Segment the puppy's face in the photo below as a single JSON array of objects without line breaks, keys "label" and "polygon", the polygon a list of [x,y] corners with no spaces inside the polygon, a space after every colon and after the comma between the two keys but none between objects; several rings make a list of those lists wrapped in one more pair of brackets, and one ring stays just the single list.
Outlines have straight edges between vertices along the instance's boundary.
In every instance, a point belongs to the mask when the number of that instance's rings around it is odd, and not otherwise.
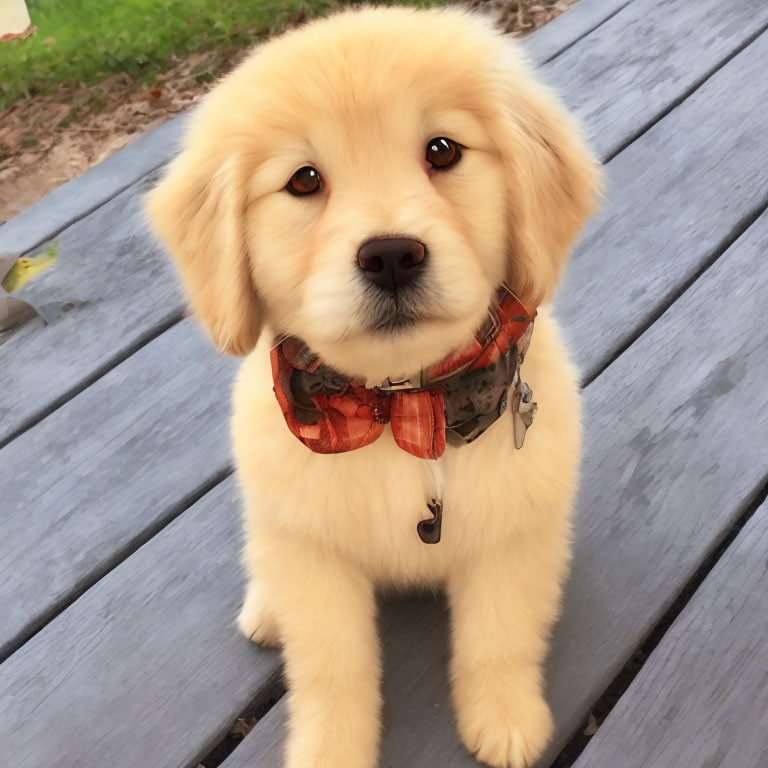
[{"label": "puppy's face", "polygon": [[478,19],[459,12],[415,11],[389,8],[350,12],[311,25],[266,44],[212,93],[194,116],[186,148],[149,200],[151,220],[173,254],[199,316],[221,348],[241,355],[254,346],[264,322],[274,336],[298,335],[331,366],[371,381],[410,375],[466,343],[486,315],[497,287],[505,281],[532,309],[554,291],[569,247],[592,207],[596,184],[594,165],[566,114],[547,91],[537,84],[515,49]]}]

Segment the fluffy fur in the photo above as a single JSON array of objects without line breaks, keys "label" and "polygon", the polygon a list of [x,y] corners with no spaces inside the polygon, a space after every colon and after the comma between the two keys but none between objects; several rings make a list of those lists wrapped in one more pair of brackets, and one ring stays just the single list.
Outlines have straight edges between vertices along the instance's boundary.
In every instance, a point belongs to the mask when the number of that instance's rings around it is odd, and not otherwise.
[{"label": "fluffy fur", "polygon": [[[247,356],[236,382],[232,427],[237,465],[245,503],[247,593],[239,621],[242,631],[256,641],[283,645],[292,719],[286,757],[287,768],[370,768],[376,764],[380,726],[380,664],[374,593],[376,587],[445,587],[451,608],[453,692],[459,730],[467,748],[488,765],[521,768],[537,759],[551,735],[551,715],[542,695],[542,665],[569,561],[570,515],[578,478],[580,431],[578,385],[547,304],[556,288],[572,243],[593,208],[597,184],[595,164],[557,98],[536,81],[517,44],[494,31],[484,19],[458,11],[366,8],[312,23],[263,45],[205,99],[191,121],[184,148],[148,201],[150,220],[174,257],[194,310],[221,350]],[[396,447],[388,431],[374,444],[348,454],[314,455],[288,431],[273,393],[268,353],[277,336],[298,335],[336,369],[372,382],[409,375],[468,342],[502,280],[540,314],[523,373],[541,407],[522,451],[515,451],[510,411],[475,443],[449,450],[432,468]],[[371,236],[394,233],[418,239],[430,249],[419,322],[393,333],[376,332],[369,323],[372,298],[355,261],[358,247]],[[442,478],[445,513],[441,543],[425,546],[415,533],[436,478]],[[439,173],[425,163],[425,145],[442,135],[465,146],[460,163]],[[294,172],[306,164],[318,168],[326,186],[311,197],[293,197],[283,187]]]}]

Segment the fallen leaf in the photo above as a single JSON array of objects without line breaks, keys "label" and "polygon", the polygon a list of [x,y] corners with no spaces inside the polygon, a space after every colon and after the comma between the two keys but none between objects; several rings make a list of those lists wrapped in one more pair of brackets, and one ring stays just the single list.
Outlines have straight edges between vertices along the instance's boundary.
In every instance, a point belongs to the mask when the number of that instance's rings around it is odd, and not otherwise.
[{"label": "fallen leaf", "polygon": [[3,289],[10,293],[17,291],[30,281],[33,277],[49,267],[57,261],[58,255],[58,245],[54,243],[44,251],[33,256],[22,256],[14,261],[3,278],[1,284]]},{"label": "fallen leaf", "polygon": [[245,738],[255,726],[258,721],[256,717],[251,717],[247,718],[238,718],[233,725],[230,731],[230,735],[239,736]]},{"label": "fallen leaf", "polygon": [[590,713],[588,717],[588,722],[583,733],[586,736],[594,736],[597,732],[599,727],[596,719],[594,714]]},{"label": "fallen leaf", "polygon": [[[4,289],[0,286],[0,331],[5,331],[39,316],[37,310],[29,303],[7,294]],[[0,258],[0,279],[7,277],[6,272],[11,269],[16,262],[16,256],[12,254],[2,254]]]}]

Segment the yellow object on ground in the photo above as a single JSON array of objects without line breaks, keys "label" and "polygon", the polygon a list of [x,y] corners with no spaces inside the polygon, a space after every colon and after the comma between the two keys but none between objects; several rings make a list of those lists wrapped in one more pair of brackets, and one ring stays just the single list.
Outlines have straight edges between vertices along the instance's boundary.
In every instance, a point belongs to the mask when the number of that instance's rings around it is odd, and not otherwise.
[{"label": "yellow object on ground", "polygon": [[18,258],[2,280],[2,286],[7,292],[12,293],[20,289],[36,275],[56,262],[58,255],[58,248],[55,244],[50,246],[44,251],[34,256],[25,256]]}]

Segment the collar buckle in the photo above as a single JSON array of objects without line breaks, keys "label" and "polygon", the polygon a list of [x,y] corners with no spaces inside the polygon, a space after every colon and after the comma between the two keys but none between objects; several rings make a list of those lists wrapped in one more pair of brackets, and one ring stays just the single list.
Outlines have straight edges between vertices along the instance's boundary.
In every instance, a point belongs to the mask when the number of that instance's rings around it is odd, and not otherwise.
[{"label": "collar buckle", "polygon": [[376,388],[383,392],[392,392],[414,390],[421,389],[423,386],[422,377],[421,372],[418,376],[418,383],[413,383],[411,378],[399,380],[393,380],[389,377]]}]

